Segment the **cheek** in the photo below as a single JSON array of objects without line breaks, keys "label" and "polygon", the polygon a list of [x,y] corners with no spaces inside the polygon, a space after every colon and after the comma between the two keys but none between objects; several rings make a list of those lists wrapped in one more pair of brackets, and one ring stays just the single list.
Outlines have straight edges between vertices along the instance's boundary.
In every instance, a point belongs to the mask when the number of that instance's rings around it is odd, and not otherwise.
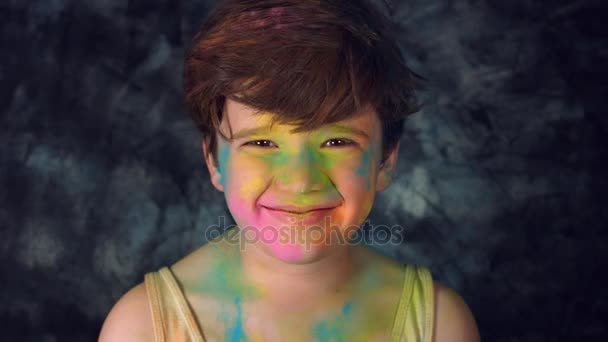
[{"label": "cheek", "polygon": [[361,183],[364,183],[365,191],[369,192],[373,190],[372,187],[372,182],[374,174],[373,171],[374,159],[371,154],[369,150],[365,150],[361,155],[356,173],[357,177],[361,180]]},{"label": "cheek", "polygon": [[229,210],[235,221],[239,226],[246,222],[250,221],[251,217],[249,206],[250,207],[249,203],[245,201],[237,196],[232,196],[227,193],[226,196],[226,200]]},{"label": "cheek", "polygon": [[227,172],[227,178],[228,188],[231,193],[239,197],[246,198],[250,197],[259,193],[259,190],[265,186],[265,181],[272,167],[271,161],[261,158],[257,158],[245,155],[239,155],[233,154]]},{"label": "cheek", "polygon": [[348,205],[350,213],[347,214],[354,223],[361,224],[371,210],[373,204],[375,192],[374,186],[375,182],[374,180],[376,175],[373,167],[375,158],[369,151],[365,150],[347,162],[343,163],[337,163],[334,169],[334,178],[336,182],[336,186],[342,195],[350,204]]},{"label": "cheek", "polygon": [[352,158],[333,163],[332,172],[336,175],[334,178],[341,181],[341,188],[345,191],[350,192],[357,196],[370,192],[373,192],[373,180],[375,176],[373,168],[374,160],[373,156],[368,150],[364,150]]},{"label": "cheek", "polygon": [[228,171],[229,173],[230,150],[224,142],[220,142],[218,148],[218,157],[219,181],[225,190],[227,187]]},{"label": "cheek", "polygon": [[235,189],[239,198],[247,199],[255,197],[259,195],[261,191],[265,188],[265,180],[260,176],[255,175],[251,175],[250,177],[245,176],[239,180],[243,183],[239,187]]},{"label": "cheek", "polygon": [[241,156],[233,156],[226,171],[226,186],[224,191],[227,204],[235,220],[239,223],[250,222],[253,218],[252,216],[255,208],[256,200],[262,193],[267,186],[267,178],[271,165],[267,162],[263,160],[252,158],[248,158]]}]

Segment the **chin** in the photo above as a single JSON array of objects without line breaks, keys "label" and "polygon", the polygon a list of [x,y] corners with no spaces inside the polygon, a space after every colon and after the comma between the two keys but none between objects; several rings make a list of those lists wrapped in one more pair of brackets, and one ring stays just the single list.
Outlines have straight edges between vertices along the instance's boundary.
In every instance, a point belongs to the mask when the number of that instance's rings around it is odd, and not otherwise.
[{"label": "chin", "polygon": [[295,264],[308,264],[322,259],[331,253],[332,247],[324,243],[315,244],[307,243],[309,244],[293,242],[277,242],[266,246],[267,251],[270,252],[271,256],[286,263]]}]

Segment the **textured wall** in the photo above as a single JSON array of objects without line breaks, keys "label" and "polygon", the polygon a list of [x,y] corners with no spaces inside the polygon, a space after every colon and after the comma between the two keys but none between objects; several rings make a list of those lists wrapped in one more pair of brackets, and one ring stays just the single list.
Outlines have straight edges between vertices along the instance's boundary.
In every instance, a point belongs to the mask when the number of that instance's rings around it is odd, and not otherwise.
[{"label": "textured wall", "polygon": [[[409,65],[431,81],[424,95],[426,107],[409,121],[402,145],[396,183],[378,197],[371,216],[373,222],[407,226],[405,245],[384,250],[403,261],[429,265],[435,277],[459,291],[474,311],[484,341],[546,341],[600,340],[608,310],[605,289],[598,285],[606,268],[607,180],[606,66],[599,63],[608,56],[607,36],[602,32],[607,8],[598,1],[552,1],[550,6],[534,0],[405,0],[393,14],[403,24],[402,43]],[[228,213],[222,195],[210,186],[194,128],[181,105],[180,76],[184,50],[211,2],[187,0],[58,0],[36,1],[6,0],[0,4],[0,185],[1,341],[82,341],[95,339],[106,313],[125,290],[143,280],[143,273],[171,263],[204,242],[204,229]]]}]

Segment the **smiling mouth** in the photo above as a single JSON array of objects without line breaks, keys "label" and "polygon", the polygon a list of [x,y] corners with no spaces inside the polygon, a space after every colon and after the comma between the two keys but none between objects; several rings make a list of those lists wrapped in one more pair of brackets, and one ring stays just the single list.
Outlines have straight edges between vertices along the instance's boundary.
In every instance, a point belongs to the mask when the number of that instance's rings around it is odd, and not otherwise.
[{"label": "smiling mouth", "polygon": [[306,211],[299,212],[297,211],[288,210],[273,208],[264,206],[264,208],[268,209],[269,210],[295,215],[305,215],[311,213],[322,211],[326,211],[334,208],[322,208],[314,209]]},{"label": "smiling mouth", "polygon": [[301,212],[290,210],[282,209],[278,209],[264,206],[268,213],[275,218],[288,224],[292,224],[296,222],[299,222],[303,224],[312,224],[319,221],[323,220],[331,214],[335,207],[319,208]]}]

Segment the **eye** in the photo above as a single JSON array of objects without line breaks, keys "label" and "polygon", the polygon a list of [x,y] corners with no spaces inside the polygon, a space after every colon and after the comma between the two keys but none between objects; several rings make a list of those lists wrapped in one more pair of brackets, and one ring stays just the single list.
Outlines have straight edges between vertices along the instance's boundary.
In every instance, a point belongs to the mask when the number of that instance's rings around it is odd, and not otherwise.
[{"label": "eye", "polygon": [[265,147],[263,148],[270,147],[278,147],[272,141],[268,140],[256,140],[247,142],[242,146],[250,146]]},{"label": "eye", "polygon": [[348,139],[342,138],[334,138],[329,140],[324,143],[323,144],[324,147],[343,147],[347,146],[356,145],[357,144],[353,141]]}]

